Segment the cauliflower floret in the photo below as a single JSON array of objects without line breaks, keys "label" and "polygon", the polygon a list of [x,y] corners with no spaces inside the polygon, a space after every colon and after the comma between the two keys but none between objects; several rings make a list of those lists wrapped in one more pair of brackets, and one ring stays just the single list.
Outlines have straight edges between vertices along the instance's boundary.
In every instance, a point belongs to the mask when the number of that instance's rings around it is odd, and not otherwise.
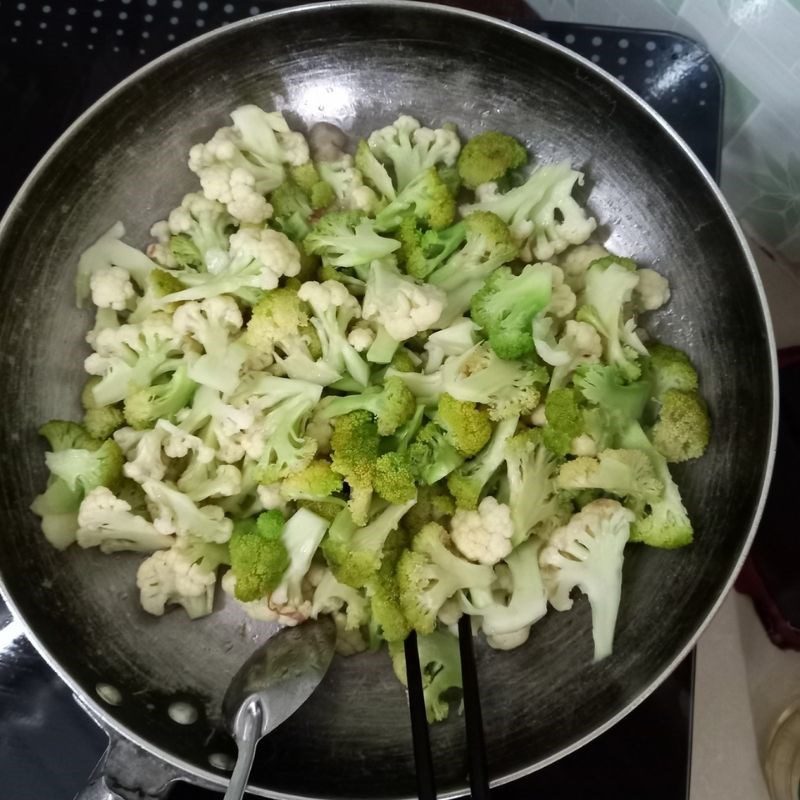
[{"label": "cauliflower floret", "polygon": [[566,525],[556,529],[539,555],[542,577],[550,604],[560,612],[570,609],[573,603],[570,594],[576,586],[587,596],[591,606],[595,661],[611,654],[621,591],[623,553],[635,515],[615,500],[601,499],[590,503],[572,517]]},{"label": "cauliflower floret", "polygon": [[363,303],[363,318],[381,323],[389,336],[397,341],[403,341],[431,328],[438,322],[446,302],[446,294],[437,287],[429,284],[419,284],[398,272],[391,266],[379,261],[373,261],[367,283]]},{"label": "cauliflower floret", "polygon": [[172,549],[153,554],[138,567],[136,583],[140,591],[140,602],[144,610],[153,615],[159,616],[163,615],[167,604],[181,605],[192,620],[211,614],[213,609],[214,591],[218,562],[215,558],[210,565],[195,561],[197,555],[192,548],[185,549],[175,545]]},{"label": "cauliflower floret", "polygon": [[513,548],[511,539],[513,531],[510,509],[507,505],[500,503],[493,497],[485,497],[475,511],[458,509],[452,517],[451,526],[451,539],[458,550],[466,558],[482,564],[494,565],[510,554]]},{"label": "cauliflower floret", "polygon": [[153,526],[161,533],[175,533],[180,536],[191,536],[210,543],[225,543],[231,538],[233,522],[225,516],[222,508],[214,505],[197,506],[189,496],[165,483],[147,479],[142,485],[146,495],[153,519]]},{"label": "cauliflower floret", "polygon": [[545,404],[541,402],[530,415],[530,424],[537,427],[542,427],[546,425],[547,421],[545,409]]},{"label": "cauliflower floret", "polygon": [[146,518],[132,514],[130,504],[118,498],[107,487],[97,487],[87,494],[81,503],[78,513],[77,543],[84,548],[98,546],[103,553],[110,553],[125,550],[147,552],[171,547],[174,542],[173,537],[161,534]]},{"label": "cauliflower floret", "polygon": [[298,291],[298,297],[321,311],[347,306],[351,306],[354,312],[354,316],[360,316],[360,307],[356,313],[357,300],[352,296],[344,285],[338,281],[327,280],[322,282],[310,281],[303,282]]},{"label": "cauliflower floret", "polygon": [[395,175],[397,188],[400,192],[419,174],[426,169],[441,164],[453,167],[462,147],[457,133],[449,128],[433,129],[422,127],[416,119],[407,115],[402,115],[390,125],[372,132],[368,138],[368,144],[375,156],[383,161],[391,162]]},{"label": "cauliflower floret", "polygon": [[377,212],[379,204],[377,194],[368,186],[364,184],[363,177],[359,170],[354,167],[352,155],[343,155],[335,161],[324,161],[318,164],[320,177],[332,187],[336,196],[338,206],[345,210],[362,211],[368,214],[373,214]]},{"label": "cauliflower floret", "polygon": [[639,281],[633,292],[634,307],[638,311],[651,311],[660,308],[669,301],[671,294],[668,280],[654,270],[647,268],[638,269]]},{"label": "cauliflower floret", "polygon": [[108,266],[97,270],[90,275],[90,285],[92,301],[98,308],[108,308],[120,311],[125,310],[131,301],[137,296],[130,278],[130,273],[122,267]]},{"label": "cauliflower floret", "polygon": [[570,446],[570,453],[576,456],[595,456],[597,453],[597,444],[593,438],[587,434],[582,434],[572,439]]},{"label": "cauliflower floret", "polygon": [[354,348],[358,352],[363,352],[369,349],[374,341],[375,337],[375,332],[373,328],[363,323],[358,323],[348,334],[348,341]]},{"label": "cauliflower floret", "polygon": [[259,224],[272,215],[272,208],[264,196],[279,186],[285,178],[284,163],[299,165],[307,162],[309,157],[308,147],[302,134],[290,131],[284,117],[279,112],[267,113],[252,104],[236,108],[230,115],[235,125],[219,129],[207,143],[193,146],[189,154],[189,168],[198,175],[205,195],[224,204],[232,216],[246,223]]},{"label": "cauliflower floret", "polygon": [[167,220],[160,220],[153,224],[150,229],[149,233],[156,241],[148,244],[145,251],[148,258],[167,268],[176,268],[178,264],[171,251],[169,245],[171,234],[169,224]]},{"label": "cauliflower floret", "polygon": [[200,438],[184,430],[164,419],[160,419],[156,424],[156,429],[162,430],[166,435],[162,441],[163,452],[170,458],[182,458],[188,455],[190,451],[194,452],[199,463],[209,464],[214,458],[214,449],[204,444]]},{"label": "cauliflower floret", "polygon": [[298,275],[301,267],[299,252],[295,244],[282,233],[269,229],[258,230],[246,228],[230,235],[230,259],[245,261],[251,259],[259,261],[265,266],[256,285],[266,291],[277,287],[279,278],[284,276],[293,277]]},{"label": "cauliflower floret", "polygon": [[585,274],[592,262],[610,255],[609,250],[598,244],[584,244],[569,248],[560,258],[560,265],[563,271],[565,280],[575,293],[582,291],[585,284]]},{"label": "cauliflower floret", "polygon": [[277,509],[283,511],[286,507],[286,502],[281,493],[281,483],[275,483],[270,485],[258,485],[256,488],[258,498],[264,510],[268,510]]},{"label": "cauliflower floret", "polygon": [[498,185],[496,182],[487,182],[477,186],[475,190],[475,203],[482,203],[498,197],[500,195]]},{"label": "cauliflower floret", "polygon": [[318,446],[317,451],[319,455],[327,455],[330,451],[330,445],[333,432],[332,421],[324,417],[322,413],[325,403],[325,398],[323,398],[323,402],[316,408],[306,427],[306,435],[312,438],[316,441]]},{"label": "cauliflower floret", "polygon": [[114,432],[113,437],[122,450],[127,460],[123,467],[123,474],[138,483],[142,483],[147,480],[162,480],[166,472],[166,465],[162,457],[162,444],[168,432],[162,427],[141,431],[136,431],[132,428],[124,427]]},{"label": "cauliflower floret", "polygon": [[562,269],[552,264],[548,264],[551,270],[552,286],[551,300],[543,313],[547,313],[562,319],[572,314],[576,306],[577,299],[575,294],[569,285],[565,281],[565,276]]}]

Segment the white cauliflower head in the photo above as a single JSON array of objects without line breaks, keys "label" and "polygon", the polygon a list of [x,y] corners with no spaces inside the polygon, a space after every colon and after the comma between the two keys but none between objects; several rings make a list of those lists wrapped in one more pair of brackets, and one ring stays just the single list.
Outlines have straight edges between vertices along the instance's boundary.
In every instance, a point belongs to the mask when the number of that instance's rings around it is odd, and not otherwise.
[{"label": "white cauliflower head", "polygon": [[669,283],[664,277],[654,270],[647,268],[638,269],[639,281],[633,293],[634,305],[637,311],[650,311],[659,309],[669,301],[671,294]]},{"label": "white cauliflower head", "polygon": [[156,616],[164,615],[166,605],[181,605],[192,620],[212,613],[216,578],[216,570],[223,557],[222,552],[211,549],[206,553],[202,548],[178,544],[170,549],[153,554],[140,565],[137,572],[137,586],[140,591],[140,602],[145,611]]},{"label": "white cauliflower head", "polygon": [[128,550],[146,552],[170,547],[174,541],[173,537],[161,533],[145,518],[132,513],[130,504],[116,496],[107,487],[97,487],[88,493],[81,503],[78,513],[77,542],[82,548],[98,546],[103,553],[109,553]]},{"label": "white cauliflower head", "polygon": [[512,542],[513,528],[509,506],[498,502],[494,497],[485,497],[476,510],[458,509],[452,517],[450,534],[454,545],[465,558],[478,563],[493,565],[509,555],[513,548]]},{"label": "white cauliflower head", "polygon": [[560,265],[563,271],[565,281],[576,294],[584,289],[585,282],[585,274],[592,262],[610,255],[609,251],[599,244],[589,243],[571,247],[560,256]]},{"label": "white cauliflower head", "polygon": [[97,270],[90,275],[90,285],[92,301],[98,308],[108,308],[120,311],[127,309],[131,301],[137,296],[128,271],[121,267],[109,266]]},{"label": "white cauliflower head", "polygon": [[269,229],[260,229],[244,228],[231,235],[229,242],[230,246],[229,252],[231,259],[242,262],[257,261],[262,264],[263,268],[255,284],[256,288],[267,290],[276,288],[279,280],[282,276],[292,277],[298,275],[300,268],[300,254],[295,244],[282,233]]},{"label": "white cauliflower head", "polygon": [[392,267],[376,260],[372,264],[363,302],[363,318],[376,321],[383,326],[390,337],[398,341],[403,341],[433,327],[440,318],[446,302],[446,294],[434,285],[417,283],[412,279],[402,275]]}]

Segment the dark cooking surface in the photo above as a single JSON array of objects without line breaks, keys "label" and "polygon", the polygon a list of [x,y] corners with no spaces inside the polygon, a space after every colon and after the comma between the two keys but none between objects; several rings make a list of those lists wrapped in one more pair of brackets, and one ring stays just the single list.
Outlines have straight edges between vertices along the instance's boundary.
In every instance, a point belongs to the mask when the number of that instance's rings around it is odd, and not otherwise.
[{"label": "dark cooking surface", "polygon": [[[0,3],[0,103],[15,124],[0,126],[0,148],[15,157],[6,160],[0,188],[0,206],[4,206],[47,145],[89,102],[142,63],[197,32],[250,13],[250,3],[213,3],[152,0],[89,3],[57,3],[46,13],[46,3]],[[16,800],[68,800],[82,783],[102,749],[104,737],[73,702],[69,692],[24,640],[14,638],[16,627],[0,607],[0,773],[3,777],[0,797]],[[677,800],[686,796],[690,743],[692,675],[693,662],[690,658],[643,704],[616,727],[576,753],[541,772],[492,794],[498,798],[546,797],[550,800],[607,796]],[[713,172],[717,164],[721,87],[715,68],[703,50],[669,35],[538,23],[532,26],[590,57],[620,76],[671,120]],[[215,796],[184,786],[172,794],[177,799]],[[260,12],[278,5],[261,3]]]}]

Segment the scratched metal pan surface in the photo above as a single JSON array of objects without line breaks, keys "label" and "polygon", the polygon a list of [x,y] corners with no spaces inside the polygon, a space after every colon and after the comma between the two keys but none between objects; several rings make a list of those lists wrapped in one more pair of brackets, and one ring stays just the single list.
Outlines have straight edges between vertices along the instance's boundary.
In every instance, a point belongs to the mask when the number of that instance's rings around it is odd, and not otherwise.
[{"label": "scratched metal pan surface", "polygon": [[[105,724],[191,776],[220,784],[228,773],[209,765],[210,754],[232,750],[218,730],[220,700],[228,680],[270,628],[244,619],[232,607],[194,623],[178,610],[157,620],[139,609],[134,582],[136,556],[104,557],[93,551],[54,552],[44,540],[27,505],[44,484],[43,446],[34,432],[43,420],[77,414],[87,314],[73,308],[73,277],[78,254],[119,218],[126,223],[129,241],[143,246],[150,226],[196,184],[184,161],[190,144],[207,139],[236,104],[251,102],[281,110],[300,128],[324,119],[360,135],[407,112],[433,125],[454,121],[466,136],[492,127],[523,139],[539,164],[565,158],[586,171],[585,197],[610,248],[664,272],[674,289],[671,304],[648,321],[659,337],[686,348],[699,366],[714,422],[714,440],[705,458],[675,471],[696,528],[696,543],[675,553],[630,547],[614,655],[593,665],[589,609],[584,598],[567,614],[552,613],[537,625],[527,645],[506,654],[477,648],[492,780],[503,782],[547,764],[613,724],[654,688],[686,653],[730,586],[757,522],[772,461],[776,394],[771,331],[760,282],[737,225],[710,178],[672,131],[623,86],[584,60],[529,32],[476,15],[424,4],[354,2],[301,8],[248,20],[197,39],[139,71],[95,105],[55,145],[20,192],[0,228],[0,347],[3,365],[0,446],[0,569],[6,595],[43,654]],[[263,745],[252,779],[255,793],[308,798],[408,798],[415,792],[407,705],[384,654],[340,659],[311,701]],[[456,719],[434,728],[433,743],[441,793],[454,796],[465,788],[466,764],[462,722]],[[165,711],[177,697],[202,708],[197,723],[180,727]],[[105,704],[95,692],[98,684],[114,685],[122,697],[120,705]]]}]

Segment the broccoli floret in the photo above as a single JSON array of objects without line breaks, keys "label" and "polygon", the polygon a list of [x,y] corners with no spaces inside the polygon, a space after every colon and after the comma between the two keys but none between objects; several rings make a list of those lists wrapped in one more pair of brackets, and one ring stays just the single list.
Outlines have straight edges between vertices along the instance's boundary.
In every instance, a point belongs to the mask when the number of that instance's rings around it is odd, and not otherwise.
[{"label": "broccoli floret", "polygon": [[400,244],[397,240],[379,235],[375,230],[382,230],[371,219],[358,212],[333,212],[325,215],[316,223],[303,241],[306,252],[321,256],[324,263],[337,267],[354,268],[361,265],[369,265],[372,261],[386,258],[400,248]]},{"label": "broccoli floret", "polygon": [[296,290],[283,287],[267,292],[253,308],[247,327],[245,338],[247,344],[264,352],[271,352],[277,342],[282,342],[288,338],[305,335],[310,324],[306,304],[300,300]]},{"label": "broccoli floret", "polygon": [[488,410],[478,407],[475,403],[457,400],[445,392],[440,396],[437,409],[437,421],[445,430],[450,441],[459,453],[466,457],[474,456],[484,447],[491,437],[492,427]]},{"label": "broccoli floret", "polygon": [[332,470],[331,463],[323,459],[315,459],[302,469],[286,477],[281,483],[281,495],[290,500],[312,500],[317,501],[327,498],[341,491],[343,485],[341,476]]},{"label": "broccoli floret", "polygon": [[705,403],[696,391],[684,391],[670,388],[661,398],[659,416],[651,431],[652,441],[658,451],[670,462],[675,463],[701,457],[707,448],[710,438],[710,420]]},{"label": "broccoli floret", "polygon": [[326,281],[322,283],[308,281],[303,283],[298,292],[299,297],[310,305],[313,313],[311,321],[318,335],[325,363],[346,378],[345,371],[362,388],[370,382],[370,366],[348,340],[347,328],[353,320],[360,316],[361,309],[357,300],[340,283],[333,281]]},{"label": "broccoli floret", "polygon": [[257,516],[235,522],[229,545],[231,568],[236,578],[235,595],[238,600],[245,602],[251,602],[263,597],[273,591],[279,584],[290,563],[289,553],[282,539],[284,524],[284,517],[279,510],[275,509],[264,512]]},{"label": "broccoli floret", "polygon": [[368,581],[366,588],[370,604],[371,618],[371,627],[376,638],[391,642],[404,640],[410,632],[410,627],[403,614],[400,604],[399,591],[395,577],[397,563],[401,554],[407,549],[409,542],[409,535],[401,526],[390,533],[384,544],[380,569],[373,578]]},{"label": "broccoli floret", "polygon": [[83,426],[71,421],[57,420],[50,420],[38,429],[38,434],[46,439],[52,452],[74,449],[97,450],[103,443],[91,437]]},{"label": "broccoli floret", "polygon": [[576,491],[596,489],[619,497],[628,498],[628,503],[636,508],[643,509],[646,504],[661,497],[664,486],[656,475],[652,464],[646,453],[639,450],[605,449],[599,453],[597,457],[582,456],[567,462],[560,467],[556,481],[559,490]]},{"label": "broccoli floret", "polygon": [[476,189],[479,185],[499,180],[509,172],[522,166],[527,162],[527,153],[524,147],[514,138],[506,134],[495,131],[486,131],[470,139],[464,146],[457,161],[458,173],[468,189]]},{"label": "broccoli floret", "polygon": [[631,528],[630,540],[641,542],[654,547],[669,549],[673,549],[685,546],[691,543],[693,538],[693,529],[687,512],[683,504],[679,490],[670,473],[667,462],[650,441],[639,423],[631,423],[621,438],[621,446],[625,448],[639,450],[645,453],[651,461],[656,477],[663,485],[663,493],[659,498],[648,502],[644,515],[639,515]]},{"label": "broccoli floret", "polygon": [[563,456],[571,452],[573,440],[584,433],[585,423],[580,401],[580,396],[575,388],[563,388],[549,392],[545,402],[545,413],[547,424],[542,430],[542,440],[546,447],[557,456]]},{"label": "broccoli floret", "polygon": [[[320,183],[324,183],[316,166],[312,161],[307,161],[306,163],[289,167],[289,172],[290,180],[307,194],[311,195]],[[319,208],[323,206],[314,205],[314,208]],[[333,201],[332,197],[329,202]],[[328,205],[328,202],[323,205]]]},{"label": "broccoli floret", "polygon": [[379,456],[376,462],[374,481],[374,489],[382,498],[391,503],[396,504],[404,503],[416,496],[415,476],[409,459],[404,453],[388,452]]},{"label": "broccoli floret", "polygon": [[429,422],[421,427],[415,439],[408,448],[408,456],[413,471],[416,477],[425,484],[433,484],[445,477],[462,464],[464,458],[451,443],[447,434],[441,427],[434,422]]},{"label": "broccoli floret", "polygon": [[168,221],[169,229],[173,235],[169,241],[170,252],[181,267],[204,272],[210,271],[228,249],[229,235],[235,227],[235,221],[222,204],[207,198],[201,193],[188,193],[182,199],[181,204],[170,213]]},{"label": "broccoli floret", "polygon": [[402,609],[412,628],[423,635],[432,633],[436,625],[436,617],[443,604],[459,590],[470,589],[489,589],[494,579],[492,566],[473,564],[458,556],[449,547],[449,538],[444,528],[434,521],[424,527],[413,537],[412,548],[401,555],[397,568],[397,578]]},{"label": "broccoli floret", "polygon": [[412,499],[402,504],[381,504],[364,527],[358,527],[347,508],[340,512],[333,522],[323,544],[323,553],[334,574],[342,583],[355,588],[363,588],[375,577],[381,567],[384,546],[391,532],[397,528],[402,518],[416,500]]},{"label": "broccoli floret", "polygon": [[403,524],[410,532],[415,533],[430,521],[440,522],[453,514],[456,508],[454,499],[440,482],[430,485],[422,485],[418,488],[417,501],[403,519]]},{"label": "broccoli floret", "polygon": [[[449,716],[451,705],[459,700],[463,691],[460,655],[458,639],[447,631],[434,630],[429,636],[417,636],[417,645],[422,676],[423,690],[427,718],[429,723],[444,721]],[[398,641],[390,643],[389,650],[395,674],[403,685],[407,686],[406,664],[403,643]]]},{"label": "broccoli floret", "polygon": [[390,364],[391,368],[399,372],[415,372],[418,367],[412,356],[410,351],[406,348],[401,347],[396,350],[392,357]]},{"label": "broccoli floret", "polygon": [[509,267],[501,267],[489,276],[481,289],[472,297],[470,309],[472,319],[487,332],[491,347],[501,358],[515,359],[534,352],[532,321],[550,302],[552,290],[551,271],[547,265],[527,265],[519,275],[515,275]]},{"label": "broccoli floret", "polygon": [[310,218],[314,212],[308,193],[291,181],[285,181],[270,195],[270,202],[273,208],[273,221],[276,227],[296,243],[303,241],[311,229]]},{"label": "broccoli floret", "polygon": [[321,614],[333,614],[337,616],[337,629],[339,624],[339,619],[343,619],[343,626],[345,631],[358,631],[369,622],[369,603],[362,593],[357,590],[340,583],[330,571],[326,570],[324,575],[315,588],[312,604],[311,617],[316,618]]},{"label": "broccoli floret", "polygon": [[593,261],[586,273],[586,282],[582,297],[583,305],[578,310],[576,318],[595,327],[603,339],[605,360],[610,364],[617,366],[628,379],[637,379],[641,373],[638,356],[647,355],[647,351],[635,332],[635,325],[627,310],[634,290],[639,282],[639,275],[618,257],[610,256]]},{"label": "broccoli floret", "polygon": [[650,358],[648,363],[649,369],[649,374],[653,384],[653,395],[656,399],[660,399],[671,389],[687,392],[698,391],[698,377],[697,372],[687,354],[676,348],[660,343],[650,343],[647,348]]},{"label": "broccoli floret", "polygon": [[617,367],[597,364],[588,364],[578,368],[573,380],[574,384],[586,400],[597,407],[603,419],[608,438],[613,441],[629,422],[639,420],[643,414],[651,393],[650,383],[647,378],[631,382],[626,380],[624,371]]},{"label": "broccoli floret", "polygon": [[101,440],[110,437],[114,431],[126,424],[125,417],[121,409],[115,406],[101,406],[103,407],[91,408],[86,410],[84,415],[83,424],[90,436]]},{"label": "broccoli floret", "polygon": [[[201,252],[190,236],[186,234],[174,234],[169,239],[168,245],[170,254],[179,267],[199,270],[204,268],[203,257]],[[180,288],[184,288],[181,284]]]},{"label": "broccoli floret", "polygon": [[151,314],[139,324],[124,324],[118,328],[106,328],[99,333],[95,342],[95,352],[86,359],[85,366],[88,373],[101,376],[101,380],[92,389],[94,403],[99,406],[110,405],[124,400],[132,387],[145,387],[154,384],[159,376],[171,371],[181,365],[184,354],[181,345],[181,337],[173,328],[171,319],[164,313]]},{"label": "broccoli floret", "polygon": [[148,273],[144,293],[129,316],[127,322],[132,323],[138,323],[157,310],[173,313],[177,307],[178,303],[163,303],[162,298],[181,291],[185,288],[184,284],[173,274],[162,269],[155,268]]},{"label": "broccoli floret", "polygon": [[334,383],[341,377],[338,371],[321,359],[322,349],[319,335],[309,319],[307,305],[299,298],[296,289],[284,287],[266,293],[253,309],[245,335],[245,342],[259,351],[268,354],[275,359],[279,368],[290,378],[306,380],[323,385]]},{"label": "broccoli floret", "polygon": [[138,431],[153,427],[159,419],[165,419],[174,423],[176,414],[191,403],[197,384],[189,378],[185,366],[180,366],[172,374],[169,380],[133,392],[124,400],[124,416],[126,423]]},{"label": "broccoli floret", "polygon": [[455,198],[434,167],[422,172],[412,179],[385,208],[379,211],[375,219],[375,228],[382,232],[396,230],[402,223],[404,218],[410,214],[422,224],[435,230],[440,230],[452,224],[456,211]]},{"label": "broccoli floret", "polygon": [[502,464],[505,458],[506,446],[510,438],[514,435],[518,422],[518,417],[510,417],[498,423],[488,444],[478,455],[467,461],[448,476],[447,485],[459,508],[468,509],[475,509],[485,488]]},{"label": "broccoli floret", "polygon": [[464,220],[465,229],[465,244],[427,277],[428,281],[447,293],[447,304],[439,320],[438,327],[445,328],[469,309],[471,298],[490,274],[499,267],[515,259],[519,251],[506,224],[495,214],[487,212],[470,213]]},{"label": "broccoli floret", "polygon": [[350,492],[348,504],[353,520],[359,525],[366,525],[372,493],[376,462],[379,454],[379,437],[377,426],[369,412],[362,410],[358,410],[336,418],[331,439],[332,465],[333,470],[344,477]]},{"label": "broccoli floret", "polygon": [[94,388],[99,382],[99,378],[95,376],[87,381],[81,394],[81,402],[85,411],[83,425],[89,436],[99,441],[109,438],[113,432],[125,424],[125,419],[122,410],[116,406],[100,406],[95,403],[93,392]]},{"label": "broccoli floret", "polygon": [[542,166],[535,170],[524,184],[502,194],[496,193],[472,205],[462,206],[461,211],[465,214],[479,210],[493,212],[509,225],[517,240],[521,242],[527,240],[532,253],[537,260],[545,262],[571,245],[580,244],[586,241],[596,227],[596,220],[588,216],[572,196],[573,186],[583,184],[583,174],[573,170],[567,161],[558,164]]},{"label": "broccoli floret", "polygon": [[459,222],[443,230],[420,230],[412,214],[403,219],[397,234],[402,246],[399,254],[405,265],[406,272],[416,278],[421,280],[426,278],[451,256],[465,240],[468,226],[463,222]]},{"label": "broccoli floret", "polygon": [[306,424],[321,396],[321,386],[309,383],[295,395],[279,403],[267,413],[263,420],[263,445],[258,460],[257,477],[260,482],[268,485],[306,466],[313,458],[317,450],[317,441],[305,433]]},{"label": "broccoli floret", "polygon": [[124,457],[120,448],[113,439],[108,439],[92,449],[84,448],[62,448],[46,453],[45,460],[52,475],[64,481],[71,490],[81,490],[84,495],[97,486],[109,487],[113,489],[122,477],[122,468]]},{"label": "broccoli floret", "polygon": [[557,469],[557,462],[542,442],[542,430],[534,429],[517,434],[508,440],[505,453],[509,491],[509,504],[514,530],[512,541],[515,547],[526,540],[536,528],[542,524],[558,523],[565,514],[565,506],[558,497],[554,480]]},{"label": "broccoli floret", "polygon": [[[532,359],[511,361],[501,358],[484,344],[478,344],[452,365],[458,371],[446,384],[446,390],[456,398],[488,405],[490,418],[495,421],[524,414],[534,410],[539,403],[540,391],[538,387],[543,385],[549,380],[546,368]],[[451,373],[450,358],[445,364],[444,371],[449,377]]]},{"label": "broccoli floret", "polygon": [[392,435],[413,416],[417,408],[415,397],[402,380],[389,376],[381,389],[369,389],[360,394],[334,398],[327,404],[323,412],[323,418],[333,418],[358,410],[367,411],[376,418],[378,433],[382,436]]}]

